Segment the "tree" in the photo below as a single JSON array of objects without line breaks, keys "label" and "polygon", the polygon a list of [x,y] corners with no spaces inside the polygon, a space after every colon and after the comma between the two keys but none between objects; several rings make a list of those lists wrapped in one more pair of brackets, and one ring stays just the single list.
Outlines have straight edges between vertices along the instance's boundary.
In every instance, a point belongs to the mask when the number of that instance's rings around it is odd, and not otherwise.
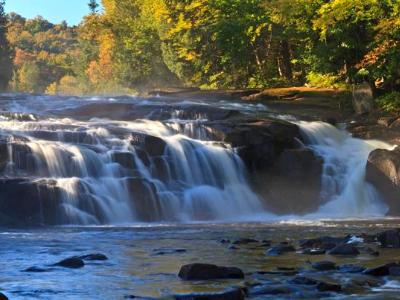
[{"label": "tree", "polygon": [[95,14],[96,13],[99,6],[99,5],[96,0],[90,0],[88,4],[90,10],[92,14]]},{"label": "tree", "polygon": [[12,60],[11,58],[12,54],[7,38],[7,20],[4,9],[5,1],[0,1],[0,90],[6,89],[10,80],[12,76]]}]

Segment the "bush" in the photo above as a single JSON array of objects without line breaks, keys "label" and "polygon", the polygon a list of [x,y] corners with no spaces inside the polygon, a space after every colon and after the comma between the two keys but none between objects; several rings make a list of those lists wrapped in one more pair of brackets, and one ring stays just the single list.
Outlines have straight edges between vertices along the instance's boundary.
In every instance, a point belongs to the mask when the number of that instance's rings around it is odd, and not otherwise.
[{"label": "bush", "polygon": [[400,92],[392,92],[387,94],[386,94],[376,99],[377,106],[384,110],[390,112],[400,112]]},{"label": "bush", "polygon": [[314,72],[310,72],[306,77],[307,78],[307,82],[310,86],[314,87],[325,88],[344,88],[346,87],[345,83],[344,83],[340,81],[340,77],[330,73],[326,74],[318,73]]}]

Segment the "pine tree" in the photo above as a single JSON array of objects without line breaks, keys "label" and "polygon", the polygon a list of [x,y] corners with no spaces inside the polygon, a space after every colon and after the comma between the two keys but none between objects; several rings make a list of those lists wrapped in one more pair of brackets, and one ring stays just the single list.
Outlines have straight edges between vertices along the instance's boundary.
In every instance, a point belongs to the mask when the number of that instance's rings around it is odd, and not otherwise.
[{"label": "pine tree", "polygon": [[4,10],[5,2],[4,0],[0,0],[0,90],[6,89],[11,78],[12,74],[12,67],[11,52],[7,38],[7,18]]},{"label": "pine tree", "polygon": [[90,0],[88,4],[89,8],[94,15],[97,11],[97,7],[98,9],[99,5],[96,0]]}]

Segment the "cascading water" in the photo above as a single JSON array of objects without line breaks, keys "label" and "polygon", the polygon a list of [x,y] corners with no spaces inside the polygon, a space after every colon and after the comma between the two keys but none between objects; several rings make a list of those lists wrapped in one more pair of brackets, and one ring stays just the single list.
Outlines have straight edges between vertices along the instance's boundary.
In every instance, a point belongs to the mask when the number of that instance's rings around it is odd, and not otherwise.
[{"label": "cascading water", "polygon": [[317,154],[323,158],[322,193],[321,197],[323,202],[318,212],[312,215],[312,217],[329,217],[334,218],[384,216],[387,211],[387,207],[373,186],[365,181],[365,169],[370,152],[378,148],[385,149],[391,149],[394,147],[381,141],[365,140],[358,139],[351,137],[345,130],[340,130],[329,124],[321,122],[296,122],[300,127],[311,149]]},{"label": "cascading water", "polygon": [[62,195],[58,213],[63,224],[100,224],[138,222],[225,220],[239,219],[253,214],[260,213],[263,209],[259,197],[252,191],[247,182],[245,168],[242,161],[227,144],[210,141],[210,131],[196,120],[179,120],[179,113],[173,113],[170,120],[163,122],[147,120],[125,121],[116,121],[93,119],[83,122],[69,119],[21,120],[14,118],[5,118],[0,121],[0,131],[9,136],[9,154],[10,160],[4,173],[5,177],[23,177],[31,180],[52,182]]}]

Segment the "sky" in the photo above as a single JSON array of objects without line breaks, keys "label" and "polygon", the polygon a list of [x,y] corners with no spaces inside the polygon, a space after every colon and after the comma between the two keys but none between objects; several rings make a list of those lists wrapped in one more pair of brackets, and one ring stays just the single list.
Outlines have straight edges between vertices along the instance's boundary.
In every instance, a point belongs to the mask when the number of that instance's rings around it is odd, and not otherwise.
[{"label": "sky", "polygon": [[51,22],[57,24],[64,20],[66,20],[69,25],[78,25],[80,22],[83,16],[89,13],[89,9],[87,4],[90,0],[6,0],[5,10],[7,13],[11,12],[15,12],[26,18],[31,18],[40,15]]}]

